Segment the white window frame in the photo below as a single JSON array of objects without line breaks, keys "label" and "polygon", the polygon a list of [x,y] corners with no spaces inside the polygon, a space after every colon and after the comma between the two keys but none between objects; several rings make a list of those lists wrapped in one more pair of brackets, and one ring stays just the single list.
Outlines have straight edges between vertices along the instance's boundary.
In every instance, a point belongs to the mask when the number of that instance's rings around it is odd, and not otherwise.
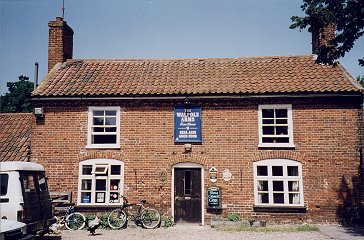
[{"label": "white window frame", "polygon": [[[270,206],[275,207],[279,206],[284,207],[303,207],[304,205],[303,183],[302,176],[302,164],[296,161],[287,159],[269,159],[258,161],[253,163],[254,179],[254,192],[255,206],[263,206],[265,207]],[[284,203],[274,203],[273,194],[273,181],[283,181],[283,185]],[[258,181],[268,181],[268,189],[267,193],[269,194],[269,203],[260,203],[258,193],[263,191],[258,190]],[[273,166],[283,166],[283,176],[273,176],[272,171]],[[258,166],[267,166],[268,170],[268,176],[258,176],[257,169]],[[298,181],[299,190],[289,192],[288,181]],[[298,167],[298,176],[288,176],[287,169],[288,166]],[[299,195],[299,204],[289,203],[289,193],[293,194],[298,193]]]},{"label": "white window frame", "polygon": [[[82,206],[94,206],[117,205],[121,204],[120,194],[123,195],[124,187],[124,162],[118,160],[110,159],[91,159],[89,160],[81,161],[79,164],[78,189],[77,200],[77,205]],[[96,190],[96,180],[100,180],[105,179],[106,181],[106,191],[100,190],[101,191]],[[96,192],[105,192],[105,203],[98,203],[96,200]],[[89,203],[82,203],[82,192],[91,192],[91,198]],[[91,175],[82,175],[83,165],[92,165],[92,170]],[[111,165],[118,165],[121,167],[120,171],[120,175],[111,175]],[[82,180],[91,180],[91,190],[82,190]],[[109,189],[111,188],[110,184],[111,180],[119,181],[119,185],[117,190]],[[118,194],[119,202],[110,202],[111,198],[110,196],[114,191],[114,194]],[[95,166],[105,166],[105,172],[94,172]]]},{"label": "white window frame", "polygon": [[[259,143],[258,147],[278,147],[283,148],[288,147],[290,148],[295,147],[294,143],[293,134],[293,130],[292,109],[292,105],[290,104],[276,104],[274,105],[259,105],[258,108],[258,127]],[[287,124],[283,124],[284,126],[288,126],[288,134],[289,142],[287,143],[263,143],[263,137],[265,137],[269,136],[274,137],[278,135],[263,135],[263,126],[267,124],[263,124],[263,117],[262,110],[264,109],[286,109],[287,111]],[[275,124],[275,123],[271,125],[274,126],[279,126],[279,124]]]},{"label": "white window frame", "polygon": [[[120,148],[120,107],[114,106],[116,107],[89,107],[88,112],[88,129],[87,140],[87,144],[86,148]],[[93,144],[92,141],[92,137],[95,133],[92,132],[94,111],[116,111],[116,126],[115,124],[116,130],[116,143],[114,144]],[[98,135],[115,135],[115,133],[114,132],[108,133],[102,132],[104,133],[98,133]]]}]

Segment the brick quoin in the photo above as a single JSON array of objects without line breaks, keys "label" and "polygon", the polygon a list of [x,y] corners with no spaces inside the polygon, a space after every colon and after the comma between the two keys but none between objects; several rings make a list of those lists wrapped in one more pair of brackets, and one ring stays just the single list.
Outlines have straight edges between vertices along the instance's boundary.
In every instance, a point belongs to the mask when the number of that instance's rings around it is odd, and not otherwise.
[{"label": "brick quoin", "polygon": [[[333,98],[302,98],[222,100],[195,100],[194,105],[202,107],[202,128],[203,140],[202,144],[192,144],[191,152],[186,153],[183,144],[174,144],[174,123],[173,106],[181,102],[174,100],[115,101],[110,100],[98,101],[41,101],[33,104],[44,107],[44,120],[33,122],[32,151],[31,161],[40,163],[47,169],[50,191],[71,191],[76,201],[77,194],[79,162],[87,159],[102,158],[116,159],[124,162],[124,194],[131,200],[146,199],[164,215],[171,215],[171,200],[172,168],[175,164],[188,162],[203,165],[205,173],[204,187],[217,186],[222,190],[223,215],[232,212],[240,214],[242,218],[248,219],[265,220],[271,222],[304,222],[309,220],[318,223],[335,223],[341,220],[337,210],[346,203],[356,204],[359,200],[355,198],[353,181],[358,175],[360,160],[359,151],[362,139],[362,119],[360,105],[349,98],[331,97]],[[254,186],[253,163],[265,159],[289,159],[302,163],[304,204],[307,209],[306,213],[263,213],[254,211]],[[292,104],[295,149],[258,149],[258,104]],[[120,106],[120,149],[87,149],[88,106]],[[214,183],[209,182],[209,169],[213,166],[218,169],[218,181]],[[167,181],[164,185],[159,182],[158,174],[161,169],[168,170]],[[226,183],[222,178],[222,172],[225,168],[232,171],[232,179]],[[204,214],[207,225],[215,213],[205,210]]]}]

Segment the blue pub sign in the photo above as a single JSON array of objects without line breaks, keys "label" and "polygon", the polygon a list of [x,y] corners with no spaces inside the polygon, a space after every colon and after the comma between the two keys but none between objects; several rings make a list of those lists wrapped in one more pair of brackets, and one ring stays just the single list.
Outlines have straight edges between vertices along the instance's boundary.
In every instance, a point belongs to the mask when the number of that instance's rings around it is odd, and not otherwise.
[{"label": "blue pub sign", "polygon": [[174,106],[174,141],[178,143],[178,142],[182,143],[195,142],[202,142],[201,119],[201,107],[185,106]]}]

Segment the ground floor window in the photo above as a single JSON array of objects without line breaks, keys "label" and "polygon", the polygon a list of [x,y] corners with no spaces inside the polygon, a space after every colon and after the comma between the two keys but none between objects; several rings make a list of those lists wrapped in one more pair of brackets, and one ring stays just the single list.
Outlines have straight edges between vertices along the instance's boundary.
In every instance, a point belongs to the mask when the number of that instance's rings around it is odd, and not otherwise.
[{"label": "ground floor window", "polygon": [[78,196],[78,205],[105,205],[120,204],[120,196],[123,192],[123,187],[124,165],[122,161],[115,160],[111,159],[91,159],[79,163],[79,173]]},{"label": "ground floor window", "polygon": [[303,206],[303,194],[302,171],[302,164],[296,161],[284,159],[269,159],[260,161],[254,163],[254,183],[255,205],[258,206]]}]

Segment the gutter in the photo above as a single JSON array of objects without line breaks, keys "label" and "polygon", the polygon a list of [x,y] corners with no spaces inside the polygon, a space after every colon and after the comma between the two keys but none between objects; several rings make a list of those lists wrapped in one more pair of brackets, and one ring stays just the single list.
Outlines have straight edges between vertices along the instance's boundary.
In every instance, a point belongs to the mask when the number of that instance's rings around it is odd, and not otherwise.
[{"label": "gutter", "polygon": [[198,96],[190,95],[186,94],[182,96],[126,96],[108,97],[104,96],[96,97],[90,97],[84,96],[86,97],[32,97],[31,100],[34,101],[52,101],[77,100],[81,101],[92,100],[182,100],[187,98],[190,99],[237,99],[260,98],[314,98],[321,97],[319,98],[333,97],[362,97],[362,93],[349,94],[339,93],[334,94],[285,94],[263,95],[262,94],[256,95],[218,95]]}]

